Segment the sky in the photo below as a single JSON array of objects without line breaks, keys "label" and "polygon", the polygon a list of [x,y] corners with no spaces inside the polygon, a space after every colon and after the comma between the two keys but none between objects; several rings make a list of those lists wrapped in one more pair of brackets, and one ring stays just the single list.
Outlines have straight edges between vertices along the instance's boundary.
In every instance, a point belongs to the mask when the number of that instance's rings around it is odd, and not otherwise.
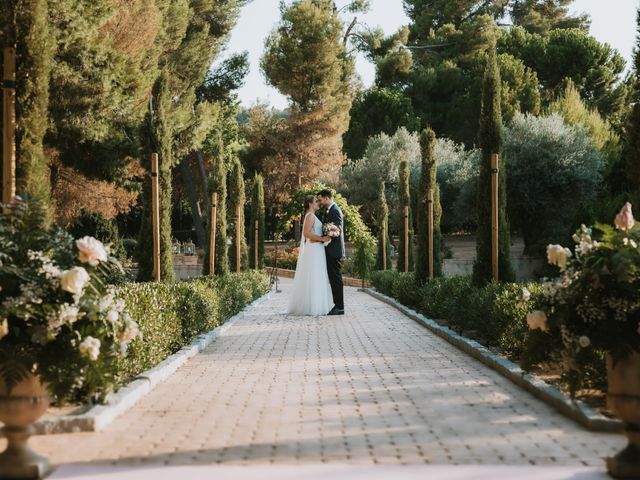
[{"label": "sky", "polygon": [[[267,85],[259,67],[265,39],[279,21],[279,0],[254,0],[243,8],[237,25],[233,32],[225,55],[245,51],[249,51],[250,71],[243,88],[239,92],[239,98],[244,106],[251,106],[259,100],[264,101],[278,108],[285,108],[287,104],[286,98],[273,88]],[[635,23],[636,9],[640,4],[640,0],[575,0],[571,8],[574,13],[588,13],[591,17],[591,34],[601,41],[609,44],[615,48],[630,62],[635,38]],[[372,0],[370,13],[358,15],[358,20],[371,26],[380,26],[388,34],[396,31],[399,27],[408,23],[408,19],[404,13],[401,0]],[[357,71],[367,87],[373,83],[375,75],[375,67],[360,54],[356,63]],[[337,0],[337,6],[345,5],[346,0]]]}]

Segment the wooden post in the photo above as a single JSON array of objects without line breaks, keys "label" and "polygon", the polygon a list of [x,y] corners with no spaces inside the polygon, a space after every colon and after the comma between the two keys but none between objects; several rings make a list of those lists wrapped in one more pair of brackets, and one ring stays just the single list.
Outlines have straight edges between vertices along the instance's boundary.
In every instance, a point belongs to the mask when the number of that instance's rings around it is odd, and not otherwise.
[{"label": "wooden post", "polygon": [[153,247],[153,273],[154,281],[158,282],[161,280],[160,255],[160,223],[159,200],[159,181],[158,177],[159,173],[158,156],[157,152],[151,155],[151,179],[152,211],[152,225]]},{"label": "wooden post", "polygon": [[387,269],[387,247],[386,243],[387,239],[386,224],[383,223],[382,228],[382,262],[383,270],[386,271]]},{"label": "wooden post", "polygon": [[210,250],[209,267],[210,275],[215,275],[215,253],[216,245],[217,223],[217,213],[218,193],[213,191],[211,199],[211,213],[210,240]]},{"label": "wooden post", "polygon": [[492,276],[494,281],[498,281],[499,277],[498,261],[499,255],[499,216],[498,211],[499,205],[498,178],[499,180],[498,154],[491,154],[491,220],[492,230]]},{"label": "wooden post", "polygon": [[409,264],[408,266],[409,258],[409,249],[410,245],[409,238],[409,207],[405,205],[404,210],[404,271],[405,273],[409,271]]},{"label": "wooden post", "polygon": [[16,78],[15,67],[15,48],[8,47],[3,49],[3,81],[2,85],[3,95],[3,177],[2,202],[6,207],[12,202],[16,194],[16,156],[15,133],[15,82]]},{"label": "wooden post", "polygon": [[260,268],[259,261],[259,220],[255,220],[254,233],[254,247],[255,263],[254,265],[256,270]]},{"label": "wooden post", "polygon": [[241,271],[241,215],[241,210],[244,206],[238,205],[236,212],[236,273]]},{"label": "wooden post", "polygon": [[427,203],[428,201],[428,267],[428,271],[429,279],[434,279],[434,203],[434,196],[433,189],[429,189]]}]

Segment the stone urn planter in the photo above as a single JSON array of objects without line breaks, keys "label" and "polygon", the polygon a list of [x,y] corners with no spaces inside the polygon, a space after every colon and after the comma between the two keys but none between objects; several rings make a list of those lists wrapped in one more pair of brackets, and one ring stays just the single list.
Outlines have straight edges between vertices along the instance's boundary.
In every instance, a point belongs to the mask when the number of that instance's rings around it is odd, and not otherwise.
[{"label": "stone urn planter", "polygon": [[0,421],[4,423],[2,432],[8,443],[6,450],[0,454],[0,479],[38,479],[47,475],[51,470],[48,460],[32,451],[26,443],[33,432],[33,425],[46,411],[49,405],[49,397],[46,387],[40,382],[39,377],[31,375],[21,381],[9,392],[4,382],[0,378]]},{"label": "stone urn planter", "polygon": [[634,352],[631,356],[614,364],[613,359],[607,354],[608,382],[608,388],[607,403],[610,410],[626,424],[625,432],[629,442],[626,448],[613,457],[607,459],[607,466],[609,474],[615,478],[630,479],[640,479],[640,353]]}]

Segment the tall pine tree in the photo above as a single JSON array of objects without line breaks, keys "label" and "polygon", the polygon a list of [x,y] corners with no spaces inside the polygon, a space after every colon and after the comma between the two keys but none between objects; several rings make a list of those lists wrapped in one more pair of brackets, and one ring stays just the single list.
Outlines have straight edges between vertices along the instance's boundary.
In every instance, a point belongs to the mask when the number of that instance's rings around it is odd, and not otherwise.
[{"label": "tall pine tree", "polygon": [[476,239],[476,259],[474,264],[473,273],[474,282],[479,285],[489,282],[492,278],[492,239],[491,216],[491,154],[499,154],[499,220],[499,250],[498,257],[499,281],[512,281],[514,277],[510,255],[510,236],[509,227],[506,216],[506,177],[505,162],[503,156],[503,132],[501,106],[501,80],[494,46],[489,51],[486,63],[482,95],[479,135],[479,143],[481,150],[481,157],[477,204],[478,218],[478,225]]},{"label": "tall pine tree", "polygon": [[413,229],[413,223],[411,205],[410,185],[409,180],[410,174],[408,161],[404,160],[399,164],[399,177],[398,192],[399,208],[398,212],[400,217],[400,239],[398,247],[398,254],[397,269],[401,272],[405,272],[405,241],[406,243],[404,223],[405,225],[405,207],[408,211],[408,258],[407,271],[413,271],[414,265],[413,238],[414,234]]},{"label": "tall pine tree", "polygon": [[636,208],[640,207],[640,8],[637,14],[637,30],[636,43],[633,60],[634,68],[632,76],[633,80],[632,102],[633,106],[627,122],[626,161],[626,174],[631,190],[630,194],[631,200]]},{"label": "tall pine tree", "polygon": [[422,131],[420,135],[420,141],[422,161],[422,165],[417,207],[417,229],[416,276],[417,282],[421,285],[425,284],[429,277],[429,244],[431,240],[428,234],[428,211],[429,207],[428,194],[429,190],[433,191],[434,228],[433,233],[433,268],[434,276],[442,275],[441,254],[441,239],[440,220],[441,214],[440,195],[436,179],[436,160],[434,151],[436,136],[432,129],[428,128]]},{"label": "tall pine tree", "polygon": [[[250,251],[249,255],[251,268],[256,269],[262,269],[264,266],[264,252],[265,230],[265,212],[264,189],[264,180],[261,174],[256,174],[254,178],[252,194],[251,212],[250,233],[249,237]],[[256,221],[258,225],[258,256],[256,260],[256,237],[255,235]]]},{"label": "tall pine tree", "polygon": [[[238,270],[237,265],[237,259],[238,237],[240,240],[240,266],[239,270],[246,270],[248,266],[248,253],[245,230],[245,216],[244,209],[246,201],[245,187],[243,175],[244,170],[239,160],[236,159],[233,164],[231,174],[229,181],[229,191],[230,207],[228,211],[228,220],[231,228],[229,233],[231,237],[231,242],[229,256],[230,270],[235,273]],[[240,231],[236,230],[239,226]]]},{"label": "tall pine tree", "polygon": [[392,249],[389,232],[389,210],[386,197],[384,182],[381,182],[379,187],[378,204],[376,211],[378,234],[376,266],[376,270],[383,270],[385,266],[383,259],[383,248],[386,249],[386,269],[388,270],[392,269],[392,256],[391,258]]}]

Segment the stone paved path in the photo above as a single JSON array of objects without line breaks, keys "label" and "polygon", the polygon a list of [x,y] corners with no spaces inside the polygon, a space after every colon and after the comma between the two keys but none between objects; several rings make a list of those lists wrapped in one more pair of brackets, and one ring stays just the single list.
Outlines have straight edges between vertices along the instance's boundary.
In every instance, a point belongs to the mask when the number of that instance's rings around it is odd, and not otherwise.
[{"label": "stone paved path", "polygon": [[346,291],[347,316],[341,317],[306,318],[283,316],[288,286],[285,281],[283,291],[249,313],[202,354],[192,360],[103,432],[34,437],[33,446],[57,463],[105,462],[118,465],[164,464],[169,465],[234,465],[322,463],[381,464],[446,464],[602,466],[602,458],[621,448],[625,443],[622,435],[596,434],[587,431],[383,303],[353,289]]}]

